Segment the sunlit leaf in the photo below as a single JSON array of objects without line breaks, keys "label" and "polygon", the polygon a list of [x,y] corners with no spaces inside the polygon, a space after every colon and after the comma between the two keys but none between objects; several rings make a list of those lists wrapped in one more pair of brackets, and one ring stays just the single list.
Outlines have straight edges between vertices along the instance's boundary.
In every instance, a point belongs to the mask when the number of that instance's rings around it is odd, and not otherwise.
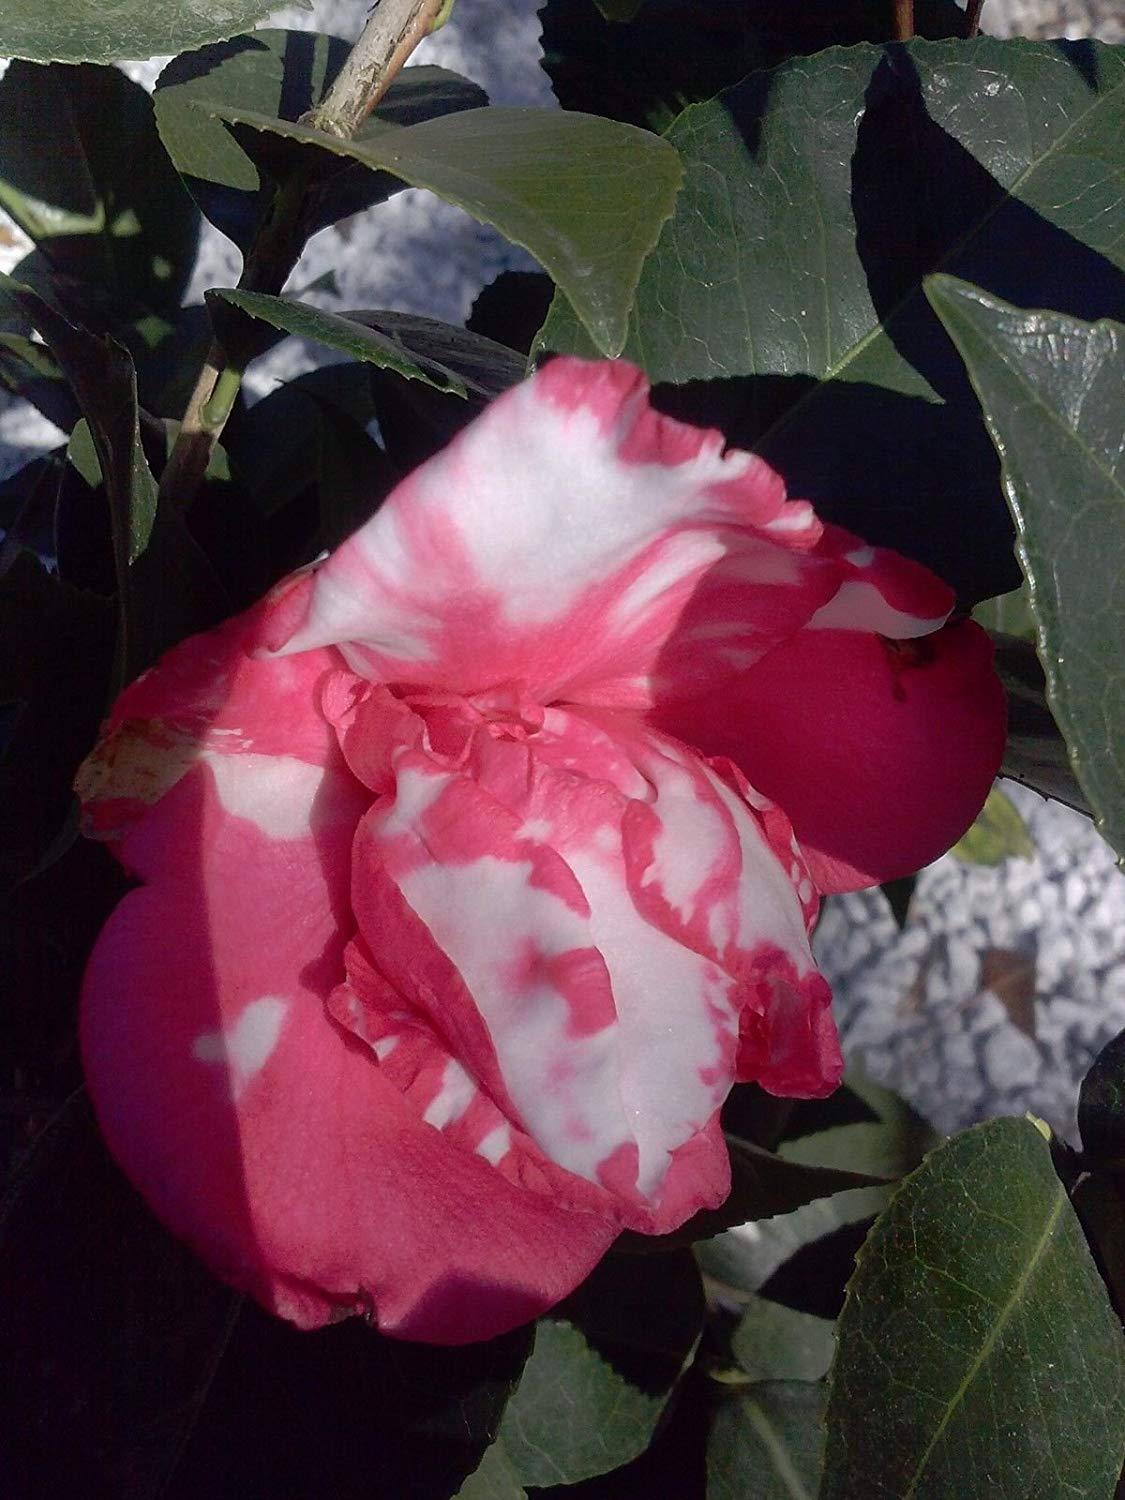
[{"label": "sunlit leaf", "polygon": [[988,1475],[988,1494],[1013,1500],[1056,1500],[1066,1492],[1106,1500],[1113,1495],[1125,1450],[1125,1341],[1039,1126],[1030,1120],[1001,1119],[973,1128],[936,1149],[895,1194],[861,1252],[838,1328],[827,1420],[828,1433],[821,1500],[845,1500],[880,1492],[928,1500],[979,1493],[981,1476]]}]

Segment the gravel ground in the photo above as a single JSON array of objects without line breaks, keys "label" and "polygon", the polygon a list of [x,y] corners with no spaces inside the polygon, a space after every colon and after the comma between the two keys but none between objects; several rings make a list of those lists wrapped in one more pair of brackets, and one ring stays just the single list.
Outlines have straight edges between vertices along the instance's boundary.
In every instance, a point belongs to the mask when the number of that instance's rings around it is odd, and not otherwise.
[{"label": "gravel ground", "polygon": [[[1016,787],[1008,789],[1028,823],[1038,854],[993,868],[971,867],[947,856],[922,873],[901,934],[878,891],[829,901],[815,939],[819,961],[834,988],[845,1051],[877,1079],[895,1086],[943,1130],[957,1129],[987,1115],[1032,1110],[1071,1134],[1077,1083],[1099,1047],[1125,1025],[1125,883],[1092,825],[1078,815]],[[461,322],[480,288],[507,266],[529,264],[524,256],[457,210],[414,190],[313,238],[293,279],[296,291],[332,269],[340,298],[318,295],[329,306],[385,306]],[[449,66],[482,84],[495,102],[550,105],[548,80],[538,67],[537,0],[458,0],[450,23],[420,47],[415,60]],[[995,35],[1098,36],[1108,41],[1125,41],[1125,10],[1113,0],[986,0],[982,25]],[[0,478],[62,436],[23,406],[0,409]],[[279,10],[273,23],[357,35],[367,10],[361,0],[317,0],[315,11]],[[291,339],[256,367],[247,385],[258,396],[323,356]],[[238,277],[238,255],[228,243],[214,232],[205,234],[193,288],[232,284]],[[0,269],[10,270],[27,246],[0,218]],[[150,87],[162,59],[128,69]]]}]

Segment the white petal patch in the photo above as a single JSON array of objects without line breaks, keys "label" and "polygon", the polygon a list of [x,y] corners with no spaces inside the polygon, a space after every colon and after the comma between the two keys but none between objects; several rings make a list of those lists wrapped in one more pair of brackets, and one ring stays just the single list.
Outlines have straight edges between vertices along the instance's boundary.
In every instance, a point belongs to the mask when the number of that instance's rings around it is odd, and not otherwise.
[{"label": "white petal patch", "polygon": [[290,756],[275,756],[250,752],[233,754],[208,753],[205,757],[212,773],[220,802],[226,812],[249,821],[268,837],[278,840],[293,840],[307,837],[311,829],[313,803],[325,777],[324,768]]},{"label": "white petal patch", "polygon": [[506,1122],[495,1127],[478,1143],[475,1149],[477,1153],[495,1167],[511,1149],[511,1130]]},{"label": "white petal patch", "polygon": [[237,1099],[251,1080],[262,1070],[277,1046],[289,1003],[281,997],[264,996],[247,1004],[233,1025],[219,1032],[204,1033],[196,1037],[191,1054],[202,1063],[222,1065],[227,1071],[232,1097]]},{"label": "white petal patch", "polygon": [[555,894],[531,883],[532,863],[486,856],[460,865],[425,865],[400,878],[403,895],[459,970],[475,1000],[495,1048],[502,1075],[523,1126],[552,1159],[588,1180],[596,1181],[598,1166],[631,1135],[617,1086],[617,1052],[614,1026],[579,1037],[572,1034],[570,1004],[541,971],[525,980],[513,976],[512,968],[522,953],[533,950],[544,961],[591,944],[589,923]]},{"label": "white petal patch", "polygon": [[450,1058],[445,1067],[440,1088],[424,1112],[423,1116],[424,1122],[438,1129],[457,1121],[469,1107],[477,1090],[477,1084],[455,1059]]},{"label": "white petal patch", "polygon": [[898,640],[911,639],[930,634],[941,626],[946,616],[930,619],[924,619],[893,608],[874,584],[857,579],[849,579],[842,584],[834,597],[816,611],[808,623],[807,629],[834,629],[876,633]]}]

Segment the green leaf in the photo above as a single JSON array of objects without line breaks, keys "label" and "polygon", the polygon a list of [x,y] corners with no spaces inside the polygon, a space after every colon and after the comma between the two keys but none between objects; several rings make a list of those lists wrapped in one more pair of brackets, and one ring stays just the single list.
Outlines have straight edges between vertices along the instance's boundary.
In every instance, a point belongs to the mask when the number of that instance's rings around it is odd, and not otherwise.
[{"label": "green leaf", "polygon": [[793,1160],[727,1134],[726,1139],[731,1161],[732,1186],[729,1196],[719,1208],[700,1211],[671,1234],[655,1237],[625,1232],[617,1242],[619,1249],[647,1255],[696,1242],[720,1234],[733,1226],[789,1213],[815,1200],[861,1188],[886,1187],[882,1178],[848,1169]]},{"label": "green leaf", "polygon": [[838,1349],[832,1372],[822,1500],[846,1500],[879,1492],[919,1500],[979,1493],[982,1476],[988,1476],[988,1494],[1018,1500],[1056,1500],[1064,1494],[1112,1498],[1125,1451],[1125,1348],[1122,1333],[1053,1163],[1050,1144],[1035,1122],[1001,1118],[972,1129],[937,1148],[897,1192],[863,1248],[838,1325]]},{"label": "green leaf", "polygon": [[632,20],[646,0],[594,0],[599,10],[606,19],[619,22],[626,22]]},{"label": "green leaf", "polygon": [[929,284],[929,294],[967,366],[1002,464],[1004,488],[1017,526],[1019,560],[1029,583],[1049,701],[1069,745],[1075,772],[1095,811],[1098,827],[1120,856],[1125,857],[1125,674],[1118,645],[1125,634],[1125,603],[1120,584],[1125,571],[1125,452],[1119,439],[1125,380],[1125,327],[1111,322],[1088,324],[1059,314],[1021,311],[953,278],[939,277]]},{"label": "green leaf", "polygon": [[864,1174],[854,1180],[871,1184],[835,1192],[830,1196],[805,1200],[793,1210],[755,1221],[749,1234],[736,1229],[695,1247],[704,1272],[739,1293],[756,1292],[797,1252],[849,1226],[859,1225],[885,1207],[890,1189],[888,1181],[912,1170],[940,1137],[900,1097],[853,1072],[847,1076],[845,1089],[819,1107],[830,1113],[841,1094],[857,1096],[870,1112],[868,1117],[805,1132],[781,1143],[782,1160],[790,1167],[820,1173],[841,1168]]},{"label": "green leaf", "polygon": [[427,188],[495,229],[536,257],[569,300],[598,352],[611,356],[620,353],[641,266],[673,206],[681,177],[679,158],[671,145],[635,127],[584,114],[505,106],[471,110],[399,129],[378,128],[352,142],[242,108],[226,107],[209,111],[216,117],[311,146],[390,173],[411,186]]},{"label": "green leaf", "polygon": [[642,1261],[608,1256],[576,1294],[537,1325],[534,1350],[502,1419],[499,1436],[520,1483],[531,1486],[574,1484],[625,1464],[647,1449],[674,1388],[695,1347],[702,1326],[703,1302],[699,1276],[689,1252]]},{"label": "green leaf", "polygon": [[374,1495],[446,1500],[480,1463],[530,1346],[529,1330],[520,1329],[484,1344],[446,1349],[382,1338],[357,1318],[312,1332],[297,1329],[215,1282],[188,1248],[162,1228],[110,1159],[85,1100],[78,1095],[36,1144],[0,1205],[0,1428],[3,1433],[5,1496],[83,1495],[83,1500],[163,1500],[169,1496],[326,1497],[355,1500]]},{"label": "green leaf", "polygon": [[[275,8],[269,0],[150,0],[117,0],[108,8],[102,0],[6,0],[0,20],[0,55],[29,59],[36,62],[95,63],[141,60],[232,36],[250,28]],[[307,9],[307,0],[296,0]]]},{"label": "green leaf", "polygon": [[119,585],[125,587],[129,566],[144,552],[155,519],[156,487],[141,448],[135,376],[129,352],[109,338],[101,339],[70,323],[28,287],[0,275],[0,295],[6,304],[18,307],[37,328],[72,385],[91,430],[112,513]]},{"label": "green leaf", "polygon": [[117,684],[119,688],[187,634],[217,623],[230,608],[212,569],[188,533],[181,517],[166,511],[157,516],[157,488],[141,442],[135,371],[129,352],[111,338],[100,338],[75,326],[27,286],[0,275],[0,304],[19,309],[39,330],[68,379],[89,426],[108,505],[118,594],[119,626]]},{"label": "green leaf", "polygon": [[887,900],[898,929],[902,931],[906,926],[917,880],[917,875],[908,875],[882,884],[880,888]]},{"label": "green leaf", "polygon": [[41,66],[16,60],[0,80],[0,204],[31,238],[57,275],[93,285],[124,309],[139,303],[160,313],[177,309],[196,257],[199,217],[160,141],[148,93],[116,68]]},{"label": "green leaf", "polygon": [[816,1500],[824,1435],[825,1389],[823,1385],[803,1382],[769,1382],[743,1389],[720,1405],[710,1436],[707,1458],[707,1500]]},{"label": "green leaf", "polygon": [[208,301],[218,298],[289,334],[316,341],[345,354],[462,397],[471,389],[488,400],[523,377],[525,361],[503,346],[438,321],[389,312],[365,311],[336,314],[291,299],[235,290],[220,289],[207,293]]},{"label": "green leaf", "polygon": [[453,1500],[526,1500],[526,1492],[518,1479],[501,1440],[497,1441],[487,1449],[479,1466],[465,1481]]},{"label": "green leaf", "polygon": [[1114,1164],[1125,1162],[1125,1030],[1104,1046],[1086,1074],[1080,1088],[1077,1119],[1084,1150],[1090,1157]]},{"label": "green leaf", "polygon": [[990,792],[982,811],[973,824],[949,852],[965,863],[995,867],[1010,858],[1029,858],[1035,855],[1035,847],[1023,818],[1009,797],[997,787]]},{"label": "green leaf", "polygon": [[[540,9],[544,66],[563,109],[582,110],[662,130],[686,104],[709,99],[755,70],[774,66],[795,54],[811,54],[832,46],[890,40],[893,14],[886,0],[832,0],[831,4],[794,4],[792,0],[709,0],[703,14],[698,0],[642,0],[643,7],[635,0],[546,0]],[[939,38],[964,35],[964,14],[953,0],[914,0],[914,22],[917,35]]]},{"label": "green leaf", "polygon": [[986,629],[1016,638],[1033,640],[1035,635],[1035,622],[1031,607],[1029,590],[1025,582],[1018,588],[978,604],[972,612],[972,617]]},{"label": "green leaf", "polygon": [[833,1325],[826,1319],[810,1315],[761,1297],[754,1297],[747,1306],[732,1337],[731,1348],[740,1368],[755,1381],[778,1380],[816,1381],[827,1373],[834,1351]]},{"label": "green leaf", "polygon": [[1001,774],[1092,817],[1092,810],[1074,774],[1065,741],[1047,702],[1046,678],[1034,646],[1026,640],[991,632],[996,651],[995,665],[1008,699],[1008,734]]},{"label": "green leaf", "polygon": [[[686,108],[666,133],[684,161],[684,188],[641,274],[624,349],[656,382],[711,382],[667,397],[666,409],[720,427],[738,447],[756,446],[826,518],[917,556],[948,578],[970,603],[1016,586],[1010,520],[996,493],[996,464],[969,381],[921,290],[925,274],[943,268],[970,277],[998,294],[1088,317],[1116,313],[1125,297],[1125,241],[1118,232],[1119,151],[1125,124],[1125,54],[1095,43],[980,40],[827,50],[751,76],[716,99]],[[539,340],[548,349],[589,354],[592,345],[558,297]]]},{"label": "green leaf", "polygon": [[[291,171],[295,151],[290,143],[241,133],[238,139],[206,110],[226,107],[252,110],[271,118],[294,121],[324,96],[348,53],[349,45],[335,36],[267,29],[174,58],[159,76],[154,97],[157,125],[168,152],[205,215],[245,252],[268,202],[270,181]],[[486,104],[488,95],[474,83],[442,68],[414,65],[399,75],[357,137]],[[305,196],[301,212],[307,234],[385,199],[403,188],[401,180],[325,155]]]}]

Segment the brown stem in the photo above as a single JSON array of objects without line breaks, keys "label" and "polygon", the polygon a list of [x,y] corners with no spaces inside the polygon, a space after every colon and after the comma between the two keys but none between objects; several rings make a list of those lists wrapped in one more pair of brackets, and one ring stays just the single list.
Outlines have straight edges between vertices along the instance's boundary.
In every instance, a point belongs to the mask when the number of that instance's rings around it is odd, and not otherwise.
[{"label": "brown stem", "polygon": [[302,117],[302,123],[346,139],[351,137],[379,102],[417,45],[429,32],[443,7],[443,0],[379,0],[362,34],[350,52],[325,99]]},{"label": "brown stem", "polygon": [[969,39],[978,35],[981,12],[983,8],[984,0],[967,0],[966,11],[966,34]]},{"label": "brown stem", "polygon": [[908,41],[915,35],[914,14],[913,0],[894,0],[893,29],[894,39],[898,41]]},{"label": "brown stem", "polygon": [[[417,45],[428,34],[443,7],[444,0],[380,0],[324,100],[303,116],[301,122],[345,140],[351,138],[369,113],[374,109]],[[237,396],[243,368],[255,352],[251,341],[237,350],[213,339],[184,413],[177,439],[160,481],[158,500],[186,510],[199,487]],[[302,212],[316,163],[310,152],[307,165],[295,170],[280,187],[245,259],[237,287],[275,295],[280,293],[304,246]]]}]

